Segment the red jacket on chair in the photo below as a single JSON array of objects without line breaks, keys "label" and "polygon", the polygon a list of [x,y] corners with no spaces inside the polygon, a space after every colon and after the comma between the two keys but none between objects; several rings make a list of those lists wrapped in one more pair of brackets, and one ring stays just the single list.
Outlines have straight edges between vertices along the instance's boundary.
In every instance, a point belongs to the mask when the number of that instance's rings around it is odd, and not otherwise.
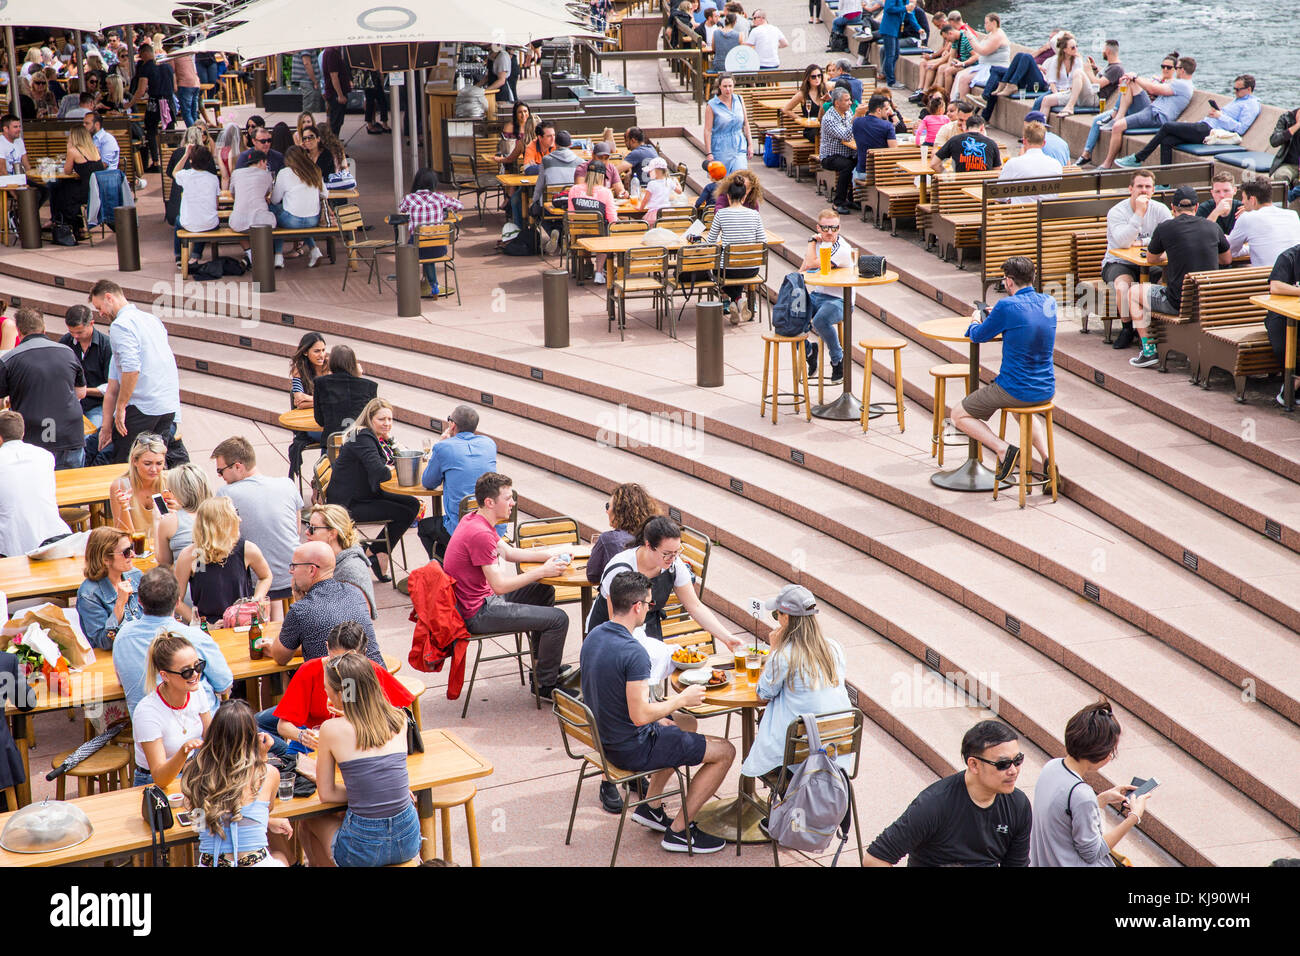
[{"label": "red jacket on chair", "polygon": [[412,645],[408,658],[412,667],[421,671],[441,671],[444,661],[451,659],[447,692],[448,699],[458,699],[463,685],[466,655],[469,634],[456,605],[453,581],[436,561],[432,560],[411,572],[408,583],[413,606],[410,619],[415,625]]}]

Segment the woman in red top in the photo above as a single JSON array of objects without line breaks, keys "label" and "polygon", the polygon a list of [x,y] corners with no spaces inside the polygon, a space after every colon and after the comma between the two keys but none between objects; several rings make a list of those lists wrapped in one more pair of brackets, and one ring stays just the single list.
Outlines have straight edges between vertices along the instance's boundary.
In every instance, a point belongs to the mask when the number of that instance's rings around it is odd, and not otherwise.
[{"label": "woman in red top", "polygon": [[[308,750],[316,750],[318,729],[325,720],[338,715],[330,710],[325,692],[323,667],[327,658],[316,658],[305,662],[296,671],[274,713],[278,720],[277,733],[286,741],[296,741]],[[327,636],[328,659],[332,659],[352,651],[365,652],[366,636],[362,626],[354,621],[344,621],[333,628]],[[397,708],[409,707],[416,698],[381,665],[373,664],[380,686],[389,702]]]}]

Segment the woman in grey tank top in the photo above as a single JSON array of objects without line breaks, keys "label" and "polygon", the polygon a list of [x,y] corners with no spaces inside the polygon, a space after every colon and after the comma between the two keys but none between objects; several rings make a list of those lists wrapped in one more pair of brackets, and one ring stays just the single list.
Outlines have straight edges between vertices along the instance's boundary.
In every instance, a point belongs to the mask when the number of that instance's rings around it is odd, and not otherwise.
[{"label": "woman in grey tank top", "polygon": [[165,472],[163,498],[169,510],[167,514],[160,516],[154,534],[158,564],[163,567],[172,567],[176,558],[185,547],[191,544],[194,514],[200,504],[212,496],[213,492],[206,475],[197,464],[187,463]]},{"label": "woman in grey tank top", "polygon": [[[420,821],[412,802],[407,765],[407,716],[387,701],[370,661],[361,654],[350,652],[325,661],[324,680],[329,710],[338,716],[324,722],[319,730],[317,756],[317,786],[322,801],[347,803],[346,813],[313,817],[299,825],[311,865],[384,866],[413,860],[421,847]],[[342,785],[335,782],[335,764],[342,775]]]},{"label": "woman in grey tank top", "polygon": [[1001,26],[1000,15],[991,12],[984,19],[986,33],[982,37],[973,28],[966,26],[972,49],[979,57],[977,65],[963,70],[957,74],[953,101],[967,97],[972,86],[983,86],[992,67],[1009,65],[1011,58],[1010,41]]}]

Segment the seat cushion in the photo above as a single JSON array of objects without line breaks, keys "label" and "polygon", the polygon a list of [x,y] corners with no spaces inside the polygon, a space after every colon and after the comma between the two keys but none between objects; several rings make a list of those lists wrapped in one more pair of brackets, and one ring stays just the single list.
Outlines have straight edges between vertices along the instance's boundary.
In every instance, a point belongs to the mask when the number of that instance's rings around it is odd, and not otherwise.
[{"label": "seat cushion", "polygon": [[1142,135],[1153,135],[1158,131],[1159,127],[1131,127],[1124,130],[1125,135],[1141,136]]},{"label": "seat cushion", "polygon": [[921,55],[927,53],[933,53],[933,49],[922,47],[907,47],[898,50],[899,56]]},{"label": "seat cushion", "polygon": [[1241,151],[1215,156],[1216,161],[1240,168],[1258,171],[1267,172],[1272,164],[1275,154],[1271,151]]},{"label": "seat cushion", "polygon": [[1246,151],[1239,145],[1220,144],[1216,145],[1208,145],[1201,143],[1179,145],[1174,149],[1196,156],[1218,156],[1222,154]]},{"label": "seat cushion", "polygon": [[[1100,111],[1098,107],[1076,107],[1072,110],[1074,115],[1085,115],[1098,114]],[[1059,114],[1064,107],[1056,106],[1051,109],[1052,114]]]}]

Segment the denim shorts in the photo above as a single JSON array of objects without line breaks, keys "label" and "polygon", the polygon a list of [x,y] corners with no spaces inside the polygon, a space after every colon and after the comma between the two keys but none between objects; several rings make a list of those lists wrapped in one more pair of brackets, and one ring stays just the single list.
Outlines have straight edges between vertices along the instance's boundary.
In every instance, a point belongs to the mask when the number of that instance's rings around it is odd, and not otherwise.
[{"label": "denim shorts", "polygon": [[343,823],[333,839],[332,851],[335,862],[339,867],[379,867],[409,861],[418,854],[421,842],[420,821],[414,806],[408,804],[403,810],[388,818],[363,818],[348,809]]}]

